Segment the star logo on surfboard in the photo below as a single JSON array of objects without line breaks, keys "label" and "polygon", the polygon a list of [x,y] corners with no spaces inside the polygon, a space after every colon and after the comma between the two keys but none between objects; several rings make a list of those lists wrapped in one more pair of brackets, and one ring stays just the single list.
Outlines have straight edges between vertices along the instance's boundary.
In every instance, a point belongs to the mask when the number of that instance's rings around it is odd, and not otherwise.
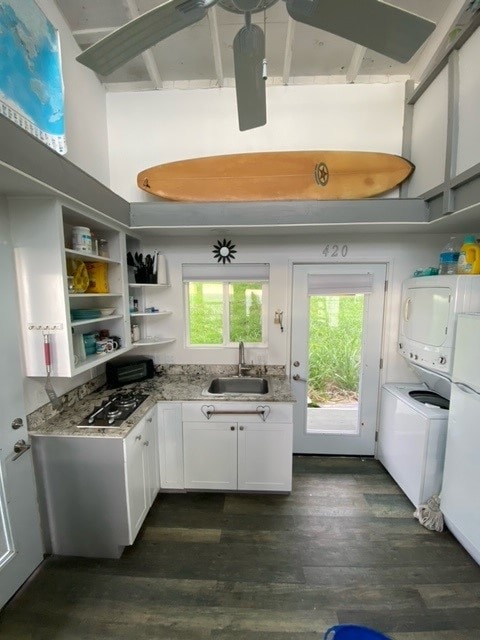
[{"label": "star logo on surfboard", "polygon": [[316,183],[321,186],[326,186],[328,182],[329,178],[329,171],[327,165],[323,162],[322,162],[315,165],[315,170],[314,174]]}]

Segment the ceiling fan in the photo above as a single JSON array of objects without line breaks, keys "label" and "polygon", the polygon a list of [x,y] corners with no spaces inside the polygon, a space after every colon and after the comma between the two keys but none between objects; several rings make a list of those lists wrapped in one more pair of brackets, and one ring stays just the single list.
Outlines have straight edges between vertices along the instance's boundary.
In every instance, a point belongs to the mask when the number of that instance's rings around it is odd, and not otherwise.
[{"label": "ceiling fan", "polygon": [[[203,19],[211,7],[217,4],[228,11],[245,15],[245,24],[235,36],[233,45],[235,78],[239,127],[243,131],[266,124],[266,94],[265,35],[261,27],[251,22],[251,14],[266,10],[279,0],[168,0],[165,3],[137,17],[88,48],[77,57],[78,61],[101,75],[108,75],[136,56],[171,35]],[[421,17],[378,0],[285,0],[288,13],[295,20],[347,39],[401,62],[407,62],[424,42],[435,28],[435,24]]]}]

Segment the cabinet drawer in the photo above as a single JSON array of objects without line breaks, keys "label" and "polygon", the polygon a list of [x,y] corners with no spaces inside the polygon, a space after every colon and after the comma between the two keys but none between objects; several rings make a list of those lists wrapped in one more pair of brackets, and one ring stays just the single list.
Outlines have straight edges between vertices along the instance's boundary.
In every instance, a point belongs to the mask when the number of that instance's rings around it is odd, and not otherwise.
[{"label": "cabinet drawer", "polygon": [[[240,420],[246,423],[264,422],[262,415],[248,412],[259,410],[267,409],[267,414],[265,422],[288,423],[292,422],[293,418],[293,409],[291,404],[285,403],[263,402],[260,400],[257,402],[237,402],[233,401],[225,402],[190,402],[182,403],[182,418],[184,422],[195,421],[207,421],[206,412],[208,411],[212,412],[208,422],[223,422],[231,420],[236,422]],[[219,413],[228,411],[230,413]],[[214,414],[218,411],[218,415]]]}]

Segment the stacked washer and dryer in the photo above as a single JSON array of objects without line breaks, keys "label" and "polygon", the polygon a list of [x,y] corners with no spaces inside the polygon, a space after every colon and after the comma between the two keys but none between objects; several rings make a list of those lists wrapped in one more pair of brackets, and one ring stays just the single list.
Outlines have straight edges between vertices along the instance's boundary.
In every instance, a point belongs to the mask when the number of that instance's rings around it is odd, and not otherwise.
[{"label": "stacked washer and dryer", "polygon": [[456,321],[458,313],[480,312],[480,277],[462,276],[432,276],[413,278],[406,281],[402,288],[401,316],[399,326],[398,352],[407,360],[420,379],[420,383],[390,383],[383,386],[382,391],[377,456],[390,474],[416,507],[441,491],[446,443]]}]

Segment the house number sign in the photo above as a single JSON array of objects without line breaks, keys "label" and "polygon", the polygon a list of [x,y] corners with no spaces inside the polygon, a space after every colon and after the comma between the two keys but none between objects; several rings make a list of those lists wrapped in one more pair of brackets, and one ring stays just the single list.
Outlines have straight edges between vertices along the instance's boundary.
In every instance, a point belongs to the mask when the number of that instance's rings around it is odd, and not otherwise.
[{"label": "house number sign", "polygon": [[346,257],[348,253],[348,244],[341,245],[335,244],[326,244],[322,252],[325,257],[333,257],[331,258],[340,257]]}]

